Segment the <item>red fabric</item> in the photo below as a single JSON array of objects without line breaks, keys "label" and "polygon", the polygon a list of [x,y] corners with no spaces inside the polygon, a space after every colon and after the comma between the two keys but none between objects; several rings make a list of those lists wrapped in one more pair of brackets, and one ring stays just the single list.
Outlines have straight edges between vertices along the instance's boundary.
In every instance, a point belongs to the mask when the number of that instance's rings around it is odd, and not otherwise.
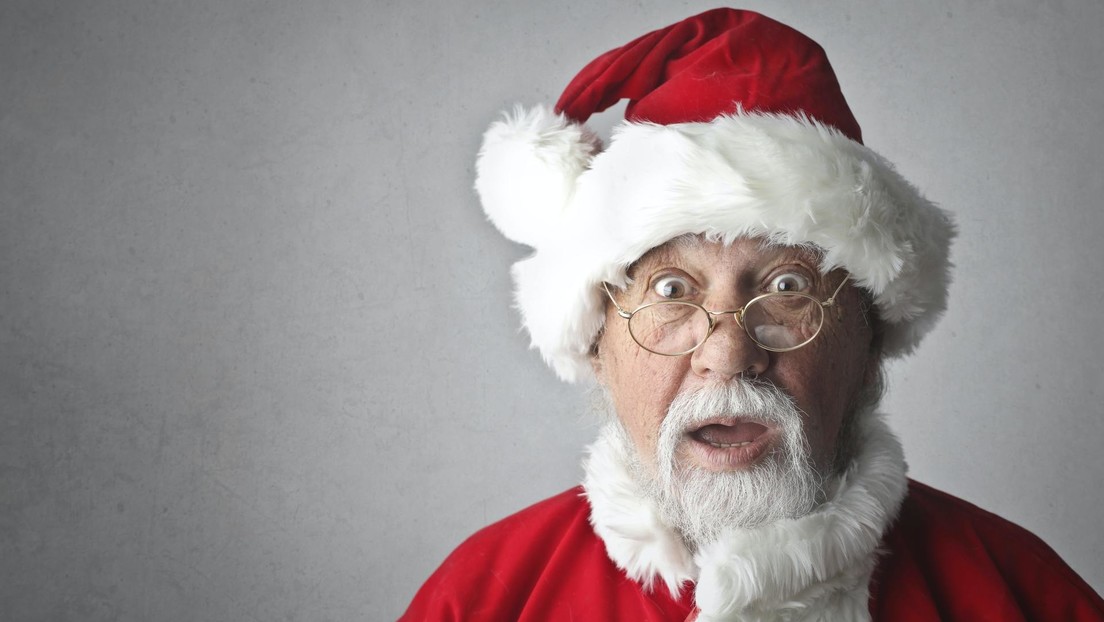
[{"label": "red fabric", "polygon": [[898,520],[884,542],[891,553],[881,560],[873,582],[871,610],[876,618],[904,622],[941,619],[1004,622],[1054,620],[1073,621],[1104,620],[1104,601],[1039,538],[1018,526],[966,502],[916,482],[910,482],[910,493]]},{"label": "red fabric", "polygon": [[426,582],[401,620],[490,622],[551,620],[596,621],[630,620],[644,622],[683,621],[691,611],[691,600],[673,601],[664,588],[647,593],[622,573],[606,556],[604,544],[594,533],[588,521],[589,507],[578,487],[537,504],[478,532],[461,545]]},{"label": "red fabric", "polygon": [[[1048,546],[1027,531],[977,507],[913,481],[898,520],[884,541],[887,552],[881,559],[870,590],[872,619],[899,622],[926,621],[1104,621],[1104,602]],[[624,576],[607,557],[603,544],[588,524],[589,508],[578,487],[535,505],[476,533],[451,554],[419,591],[401,621],[524,621],[553,620],[594,621],[629,620],[645,622],[687,620],[692,612],[692,588],[688,586],[681,600],[672,600],[662,585],[649,594]]]},{"label": "red fabric", "polygon": [[717,8],[647,34],[590,62],[568,85],[555,108],[579,123],[627,97],[626,119],[664,124],[709,121],[742,105],[745,110],[789,114],[803,113],[836,128],[857,142],[862,142],[861,130],[843,96],[836,77],[821,46],[801,33],[756,12]]}]

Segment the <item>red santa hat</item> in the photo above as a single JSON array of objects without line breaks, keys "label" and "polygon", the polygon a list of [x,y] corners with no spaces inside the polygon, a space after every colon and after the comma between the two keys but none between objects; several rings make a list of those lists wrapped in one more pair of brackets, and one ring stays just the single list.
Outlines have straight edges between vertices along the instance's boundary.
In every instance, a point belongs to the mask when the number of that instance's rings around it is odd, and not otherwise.
[{"label": "red santa hat", "polygon": [[[895,357],[912,351],[945,309],[949,275],[949,245],[955,231],[949,215],[927,200],[885,160],[865,145],[822,47],[796,30],[753,12],[719,8],[647,34],[590,62],[569,85],[554,108],[517,109],[487,130],[477,162],[476,188],[488,217],[505,236],[536,250],[513,267],[517,304],[533,344],[561,378],[571,382],[591,374],[588,356],[605,318],[601,282],[624,285],[627,268],[649,250],[683,234],[701,234],[717,241],[756,236],[787,245],[814,245],[823,251],[822,271],[844,267],[858,285],[872,293],[879,316],[886,324],[884,354]],[[624,98],[630,101],[607,149],[584,124],[587,119]]]}]

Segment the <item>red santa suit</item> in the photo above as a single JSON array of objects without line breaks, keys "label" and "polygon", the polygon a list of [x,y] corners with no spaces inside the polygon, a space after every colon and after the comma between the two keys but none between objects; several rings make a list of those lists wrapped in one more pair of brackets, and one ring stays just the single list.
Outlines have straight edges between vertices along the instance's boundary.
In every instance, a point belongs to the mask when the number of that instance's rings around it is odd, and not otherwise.
[{"label": "red santa suit", "polygon": [[[728,241],[745,236],[822,250],[821,272],[842,269],[869,294],[881,326],[880,353],[887,360],[913,351],[946,307],[954,226],[950,215],[927,199],[882,157],[866,146],[822,47],[792,28],[753,12],[717,8],[649,33],[597,57],[572,80],[554,108],[518,109],[487,129],[476,165],[476,188],[486,215],[505,236],[534,249],[512,268],[516,303],[533,344],[561,378],[570,382],[593,375],[593,346],[608,312],[601,287],[627,285],[629,267],[651,249],[687,234]],[[848,468],[833,479],[823,504],[805,516],[727,532],[694,551],[665,521],[627,468],[629,450],[607,433],[591,448],[583,486],[538,504],[476,534],[451,555],[418,593],[403,620],[602,620],[795,621],[834,620],[1104,620],[1102,601],[1044,544],[1021,529],[963,502],[907,480],[900,445],[878,417],[861,416],[859,450]],[[625,117],[606,146],[585,125],[587,119],[624,98]]]},{"label": "red santa suit", "polygon": [[1039,620],[1104,621],[1104,601],[1045,544],[1026,530],[966,502],[905,478],[900,446],[881,421],[873,418],[865,425],[865,442],[853,466],[841,477],[829,501],[808,516],[751,529],[733,530],[695,554],[665,525],[624,468],[623,450],[604,438],[592,447],[585,484],[539,503],[478,532],[452,553],[420,590],[401,620],[530,621],[544,620],[609,621],[757,620],[1018,621]]}]

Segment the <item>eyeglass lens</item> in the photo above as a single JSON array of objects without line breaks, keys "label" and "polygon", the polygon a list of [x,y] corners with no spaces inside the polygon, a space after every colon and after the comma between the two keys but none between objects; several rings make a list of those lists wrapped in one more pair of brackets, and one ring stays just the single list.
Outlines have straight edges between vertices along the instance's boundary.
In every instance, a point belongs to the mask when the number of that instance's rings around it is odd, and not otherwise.
[{"label": "eyeglass lens", "polygon": [[[777,294],[757,299],[745,307],[743,321],[746,331],[759,345],[772,350],[788,350],[802,346],[814,338],[820,329],[823,317],[823,308],[817,300],[801,295]],[[629,332],[642,347],[659,354],[674,355],[688,353],[703,343],[709,334],[709,313],[694,304],[672,301],[659,303],[637,310],[629,321]]]}]

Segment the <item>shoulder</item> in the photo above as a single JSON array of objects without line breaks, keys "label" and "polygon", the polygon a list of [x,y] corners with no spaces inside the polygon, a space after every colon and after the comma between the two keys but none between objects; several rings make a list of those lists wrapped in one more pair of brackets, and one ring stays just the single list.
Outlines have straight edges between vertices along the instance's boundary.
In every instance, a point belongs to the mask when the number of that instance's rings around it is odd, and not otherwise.
[{"label": "shoulder", "polygon": [[896,524],[895,529],[911,533],[926,532],[935,535],[957,536],[970,539],[979,538],[979,544],[996,537],[1003,539],[1014,537],[1019,545],[1016,550],[1044,557],[1056,557],[1052,550],[1035,535],[1023,528],[969,502],[922,483],[910,480],[908,493]]},{"label": "shoulder", "polygon": [[402,620],[497,619],[518,619],[521,611],[542,582],[547,583],[550,569],[560,557],[577,558],[597,550],[599,559],[605,559],[604,549],[588,523],[589,509],[581,487],[575,487],[531,506],[476,532],[455,549],[419,590]]},{"label": "shoulder", "polygon": [[872,590],[879,607],[892,606],[894,601],[908,602],[913,611],[928,608],[946,619],[994,619],[1009,620],[1034,619],[1104,620],[1104,601],[1044,542],[1026,529],[961,499],[911,480],[909,490],[897,520],[885,539],[886,553],[881,560]]},{"label": "shoulder", "polygon": [[533,534],[549,535],[549,529],[566,530],[578,522],[587,523],[589,514],[589,506],[586,501],[582,487],[577,486],[538,502],[480,530],[467,539],[457,551],[470,547],[481,548],[496,548],[502,545],[504,537],[515,538]]},{"label": "shoulder", "polygon": [[1057,572],[1060,578],[1076,583],[1083,583],[1050,547],[1033,533],[999,516],[962,499],[915,481],[910,481],[908,494],[893,530],[915,537],[929,547],[936,547],[934,552],[958,558],[974,558],[980,563],[990,563],[1018,567],[1027,562],[1042,564]]}]

